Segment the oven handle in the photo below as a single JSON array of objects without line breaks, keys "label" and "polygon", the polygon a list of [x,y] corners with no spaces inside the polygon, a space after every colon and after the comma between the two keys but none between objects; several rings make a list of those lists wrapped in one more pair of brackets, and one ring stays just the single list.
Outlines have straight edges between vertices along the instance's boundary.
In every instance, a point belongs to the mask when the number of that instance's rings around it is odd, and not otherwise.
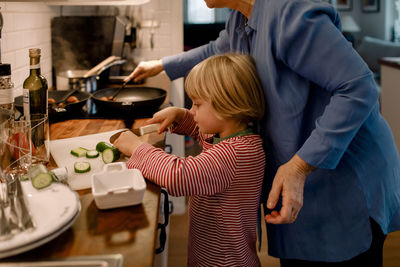
[{"label": "oven handle", "polygon": [[167,238],[166,232],[166,228],[168,225],[169,221],[170,209],[170,205],[167,191],[163,188],[161,188],[161,194],[165,195],[164,196],[164,205],[163,209],[164,215],[164,223],[158,223],[158,229],[160,229],[160,247],[156,249],[155,253],[158,254],[162,253],[164,251]]}]

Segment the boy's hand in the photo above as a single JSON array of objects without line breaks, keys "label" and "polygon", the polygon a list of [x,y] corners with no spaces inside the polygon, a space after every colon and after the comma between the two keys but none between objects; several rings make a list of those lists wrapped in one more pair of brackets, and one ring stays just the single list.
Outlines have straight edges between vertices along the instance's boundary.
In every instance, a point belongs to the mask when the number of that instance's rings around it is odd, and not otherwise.
[{"label": "boy's hand", "polygon": [[160,126],[158,132],[159,134],[163,132],[168,130],[168,127],[174,123],[179,123],[183,118],[185,114],[185,109],[176,107],[168,107],[154,114],[152,118],[145,123],[149,123],[147,124],[156,123],[160,123]]},{"label": "boy's hand", "polygon": [[143,143],[140,138],[130,131],[125,131],[120,134],[120,135],[115,141],[113,145],[119,149],[121,153],[122,153],[128,156],[131,156],[138,146],[139,146]]}]

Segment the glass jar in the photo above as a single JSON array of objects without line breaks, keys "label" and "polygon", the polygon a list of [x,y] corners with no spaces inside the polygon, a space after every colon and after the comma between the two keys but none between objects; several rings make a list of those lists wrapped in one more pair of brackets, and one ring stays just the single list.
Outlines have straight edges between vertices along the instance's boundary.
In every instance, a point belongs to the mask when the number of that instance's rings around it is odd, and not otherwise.
[{"label": "glass jar", "polygon": [[10,110],[12,113],[14,110],[14,85],[11,80],[11,68],[10,64],[0,64],[0,108]]}]

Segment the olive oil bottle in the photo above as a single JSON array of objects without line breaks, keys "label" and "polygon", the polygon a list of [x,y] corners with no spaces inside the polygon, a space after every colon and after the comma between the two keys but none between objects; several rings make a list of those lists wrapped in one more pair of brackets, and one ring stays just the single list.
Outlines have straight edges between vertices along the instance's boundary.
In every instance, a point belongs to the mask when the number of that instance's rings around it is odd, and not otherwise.
[{"label": "olive oil bottle", "polygon": [[32,163],[48,163],[50,155],[49,146],[49,132],[48,109],[48,86],[46,78],[40,74],[40,62],[41,50],[37,48],[32,49],[29,49],[30,67],[30,75],[25,80],[23,84],[23,107],[25,119],[30,121],[31,127],[32,156]]},{"label": "olive oil bottle", "polygon": [[30,75],[26,79],[23,84],[23,103],[24,115],[26,119],[37,119],[42,117],[48,114],[48,107],[47,103],[48,99],[48,87],[47,80],[41,75],[40,68],[40,56],[41,50],[37,48],[32,48],[34,49],[29,49],[30,65]]}]

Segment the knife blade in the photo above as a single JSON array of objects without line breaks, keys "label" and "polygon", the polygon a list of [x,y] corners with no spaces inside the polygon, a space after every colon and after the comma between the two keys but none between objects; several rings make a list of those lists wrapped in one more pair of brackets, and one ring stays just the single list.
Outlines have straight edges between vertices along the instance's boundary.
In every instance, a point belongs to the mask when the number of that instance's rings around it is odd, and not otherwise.
[{"label": "knife blade", "polygon": [[[151,124],[130,130],[132,132],[136,135],[139,136],[143,136],[143,135],[155,132],[157,132],[160,126],[159,122],[155,124]],[[116,133],[110,137],[109,141],[113,144],[118,137],[119,137],[121,133],[126,131],[128,130],[123,130],[123,131]]]}]

